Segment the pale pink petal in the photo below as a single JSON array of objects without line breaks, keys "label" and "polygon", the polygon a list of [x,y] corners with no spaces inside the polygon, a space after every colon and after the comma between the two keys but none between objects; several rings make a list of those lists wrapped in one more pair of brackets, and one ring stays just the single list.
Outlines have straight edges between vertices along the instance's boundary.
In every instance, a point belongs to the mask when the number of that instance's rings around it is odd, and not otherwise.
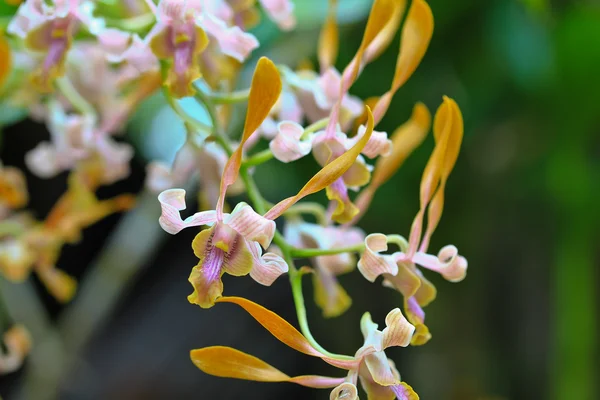
[{"label": "pale pink petal", "polygon": [[[371,136],[365,147],[363,148],[362,153],[363,154],[370,158],[374,158],[378,156],[386,156],[391,154],[392,146],[391,140],[389,140],[386,132],[373,131]],[[351,147],[363,136],[366,131],[366,127],[362,124],[358,130],[357,135],[350,139],[348,139],[346,146]]]},{"label": "pale pink petal", "polygon": [[405,347],[409,345],[413,334],[416,328],[411,324],[408,321],[404,316],[399,308],[396,308],[389,312],[385,319],[386,327],[383,331],[383,349],[393,346]]},{"label": "pale pink petal", "polygon": [[261,244],[266,249],[270,244],[273,238],[276,229],[274,221],[265,218],[253,210],[252,207],[247,204],[242,202],[237,205],[231,214],[226,215],[223,222],[235,230],[247,240],[251,241],[255,241]]},{"label": "pale pink petal", "polygon": [[158,199],[161,205],[162,212],[159,221],[161,227],[167,232],[171,234],[175,234],[188,227],[205,225],[209,225],[217,221],[215,210],[199,212],[183,220],[178,212],[186,208],[185,197],[185,190],[181,189],[170,189],[159,194]]},{"label": "pale pink petal", "polygon": [[276,159],[286,163],[300,159],[310,153],[312,146],[312,142],[313,134],[303,140],[301,139],[304,132],[304,130],[302,126],[294,122],[289,121],[285,121],[278,124],[278,132],[274,139],[270,142],[269,146]]},{"label": "pale pink petal", "polygon": [[67,169],[74,165],[74,160],[68,160],[65,158],[58,159],[56,148],[49,142],[43,142],[39,144],[25,155],[25,162],[29,170],[30,170],[37,176],[44,178],[50,178]]},{"label": "pale pink petal", "polygon": [[157,16],[159,21],[167,23],[173,20],[180,20],[184,17],[187,7],[187,0],[161,0],[158,5],[157,12]]},{"label": "pale pink petal", "polygon": [[320,86],[328,100],[328,103],[332,106],[338,99],[340,95],[341,77],[340,73],[333,67],[331,67],[324,72],[318,79],[318,85]]},{"label": "pale pink petal", "polygon": [[385,273],[395,275],[398,273],[398,267],[392,255],[383,255],[378,253],[387,250],[387,239],[385,235],[377,233],[368,235],[365,240],[365,250],[358,263],[358,269],[366,279],[372,282],[380,275]]},{"label": "pale pink petal", "polygon": [[182,186],[190,179],[197,167],[196,160],[198,156],[198,152],[193,144],[186,143],[176,154],[172,167],[169,167],[166,163],[156,161],[150,162],[147,168],[146,186],[153,192],[156,193],[178,186]]},{"label": "pale pink petal", "polygon": [[146,183],[146,187],[154,193],[159,193],[165,190],[172,188],[175,184],[172,177],[170,167],[162,162],[154,161],[149,163],[146,169],[147,170]]},{"label": "pale pink petal", "polygon": [[147,42],[143,40],[137,35],[134,35],[130,46],[123,54],[122,58],[138,71],[140,73],[142,73],[158,69],[159,63],[157,58],[150,48]]},{"label": "pale pink petal", "polygon": [[242,31],[238,26],[228,27],[225,22],[209,14],[205,14],[198,18],[198,22],[199,26],[216,39],[222,52],[227,55],[241,62],[245,60],[253,50],[259,46],[259,42],[254,35]]},{"label": "pale pink petal", "polygon": [[347,382],[345,382],[333,389],[330,395],[330,400],[359,400],[358,394],[358,390],[354,384]]},{"label": "pale pink petal", "polygon": [[292,377],[289,381],[303,386],[320,389],[330,388],[343,383],[345,378],[337,378],[321,376],[311,375]]},{"label": "pale pink petal", "polygon": [[122,31],[114,28],[106,28],[97,37],[102,48],[106,53],[107,60],[111,62],[119,62],[123,60],[123,55],[128,48],[132,37],[131,33]]},{"label": "pale pink petal", "polygon": [[276,22],[279,27],[284,30],[290,30],[294,28],[296,24],[296,20],[293,13],[294,9],[294,4],[289,0],[260,0],[261,4],[271,19]]},{"label": "pale pink petal", "polygon": [[288,272],[289,267],[283,258],[276,254],[272,253],[266,253],[261,256],[262,250],[260,246],[257,242],[248,243],[254,259],[254,264],[250,272],[250,276],[257,282],[265,286],[269,286],[282,274]]},{"label": "pale pink petal", "polygon": [[119,180],[126,178],[130,173],[130,162],[133,157],[134,153],[133,147],[127,143],[117,142],[113,140],[109,137],[103,136],[96,141],[95,148],[98,153],[102,158],[104,163],[104,167],[103,184],[111,184]]},{"label": "pale pink petal", "polygon": [[280,108],[278,117],[282,121],[291,121],[299,123],[302,122],[303,112],[301,107],[296,96],[292,91],[288,90],[284,90],[281,94],[280,101]]},{"label": "pale pink petal", "polygon": [[395,376],[394,371],[390,365],[388,359],[383,351],[378,351],[365,356],[364,360],[373,380],[380,385],[385,386],[395,385],[400,383],[399,379]]},{"label": "pale pink petal", "polygon": [[452,245],[448,245],[441,249],[437,256],[438,257],[421,252],[417,252],[413,257],[413,262],[431,270],[438,272],[447,280],[453,282],[457,282],[461,281],[465,278],[468,265],[467,260],[458,254],[458,249]]}]

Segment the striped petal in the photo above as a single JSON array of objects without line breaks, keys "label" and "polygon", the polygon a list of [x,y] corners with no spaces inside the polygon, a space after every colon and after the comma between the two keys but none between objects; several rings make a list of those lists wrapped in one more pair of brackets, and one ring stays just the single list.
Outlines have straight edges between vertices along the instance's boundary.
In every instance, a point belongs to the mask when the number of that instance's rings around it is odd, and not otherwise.
[{"label": "striped petal", "polygon": [[169,189],[159,194],[158,199],[161,205],[162,212],[159,221],[160,226],[167,232],[171,234],[175,234],[186,228],[194,226],[208,225],[213,224],[218,219],[215,211],[208,211],[198,212],[182,221],[179,211],[186,209],[185,196],[185,190],[181,189]]}]

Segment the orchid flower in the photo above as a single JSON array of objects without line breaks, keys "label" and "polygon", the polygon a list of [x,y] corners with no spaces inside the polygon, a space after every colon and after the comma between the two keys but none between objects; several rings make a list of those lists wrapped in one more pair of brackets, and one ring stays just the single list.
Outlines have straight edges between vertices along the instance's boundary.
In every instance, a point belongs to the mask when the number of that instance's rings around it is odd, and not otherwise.
[{"label": "orchid flower", "polygon": [[230,347],[216,346],[193,350],[190,354],[192,360],[197,367],[206,373],[217,376],[265,382],[290,382],[314,388],[333,388],[330,399],[358,399],[356,384],[359,378],[370,400],[387,399],[416,400],[418,396],[409,385],[401,381],[393,362],[386,357],[385,349],[396,346],[405,347],[410,343],[414,328],[406,319],[398,308],[389,312],[386,318],[386,328],[382,331],[378,330],[378,326],[372,322],[370,315],[366,313],[361,320],[361,330],[366,340],[353,357],[332,357],[315,349],[303,335],[277,314],[247,299],[236,297],[222,297],[217,302],[233,303],[239,305],[276,338],[291,348],[307,355],[320,358],[329,364],[348,371],[347,378],[335,378],[319,376],[308,376],[290,377],[272,366],[257,358]]},{"label": "orchid flower", "polygon": [[[394,34],[406,5],[404,2],[392,2],[380,1],[374,3],[361,45],[354,58],[346,68],[341,76],[330,67],[324,73],[321,86],[325,95],[312,97],[319,103],[319,99],[334,99],[335,103],[331,109],[327,129],[306,137],[300,127],[294,125],[292,130],[288,125],[280,124],[279,132],[271,144],[271,149],[276,158],[284,162],[294,161],[312,152],[319,164],[324,165],[339,156],[364,134],[366,128],[361,125],[355,138],[349,139],[339,125],[343,115],[343,104],[348,101],[347,93],[365,65],[386,47]],[[378,100],[374,109],[375,125],[380,121],[388,107],[392,97],[414,71],[425,54],[433,29],[433,21],[429,7],[423,0],[413,2],[402,31],[401,44],[396,70],[391,89]],[[327,197],[335,203],[332,217],[336,222],[345,223],[352,221],[360,212],[349,196],[348,189],[357,189],[367,184],[371,177],[371,168],[362,157],[358,157],[353,165],[344,176],[327,188]],[[375,131],[363,150],[363,154],[370,158],[390,155],[392,151],[392,143],[387,137],[387,133]],[[321,42],[321,59],[330,64],[333,56],[328,53],[334,52],[332,43],[334,34],[325,34],[325,38]]]},{"label": "orchid flower", "polygon": [[[351,271],[355,268],[356,262],[355,257],[347,252],[339,254],[318,256],[314,258],[315,269],[314,273],[315,301],[322,310],[325,317],[334,317],[342,314],[350,307],[352,300],[337,280],[337,276]],[[348,228],[336,226],[323,226],[289,219],[285,227],[284,236],[288,243],[298,248],[332,249],[359,244],[364,241],[364,232],[357,228]]]},{"label": "orchid flower", "polygon": [[225,54],[239,61],[243,61],[258,46],[258,42],[254,36],[242,31],[239,27],[230,25],[233,12],[228,4],[224,1],[203,2],[198,0],[161,0],[156,10],[157,23],[145,39],[158,59],[167,59],[172,60],[172,65],[169,71],[166,82],[172,93],[178,97],[190,96],[195,92],[191,84],[195,80],[201,76],[199,57],[207,47],[209,40],[215,40],[219,45],[219,49]]},{"label": "orchid flower", "polygon": [[266,58],[261,58],[255,70],[250,90],[247,115],[241,141],[237,149],[233,153],[224,167],[216,210],[202,211],[182,221],[179,211],[185,209],[185,191],[181,189],[173,189],[162,192],[159,196],[162,212],[159,222],[165,231],[174,234],[187,227],[209,225],[210,228],[200,232],[191,244],[200,262],[192,271],[190,279],[195,291],[188,299],[204,308],[212,307],[223,291],[221,276],[225,273],[236,276],[249,275],[258,282],[264,285],[269,285],[280,275],[288,270],[288,265],[281,257],[273,253],[262,254],[260,245],[265,249],[271,244],[275,230],[274,220],[300,199],[310,194],[320,191],[344,174],[366,144],[372,132],[372,117],[370,117],[367,132],[356,145],[320,171],[295,195],[280,202],[262,216],[257,213],[247,204],[241,203],[236,206],[231,214],[223,213],[226,191],[238,178],[242,160],[242,154],[245,143],[262,123],[279,97],[281,90],[281,83],[277,69],[273,63]]},{"label": "orchid flower", "polygon": [[25,44],[28,49],[37,52],[42,52],[46,54],[43,62],[38,71],[33,75],[33,79],[39,89],[45,92],[52,92],[52,83],[55,78],[64,74],[64,65],[73,37],[81,25],[85,26],[90,33],[97,34],[103,27],[103,21],[92,16],[94,6],[93,2],[88,0],[54,0],[50,2],[43,0],[26,0],[19,8],[17,13],[9,25],[7,31],[25,40]]},{"label": "orchid flower", "polygon": [[20,368],[23,363],[26,356],[30,351],[32,346],[31,336],[28,330],[22,325],[14,325],[4,332],[3,337],[3,341],[6,351],[0,351],[0,375],[8,374],[15,371]]},{"label": "orchid flower", "polygon": [[[422,309],[435,298],[435,287],[425,279],[415,265],[440,273],[446,279],[452,282],[459,282],[466,276],[467,262],[465,258],[459,255],[456,247],[451,245],[443,247],[436,256],[426,253],[429,240],[441,217],[445,184],[457,158],[463,134],[463,122],[460,110],[454,101],[446,97],[436,114],[434,124],[434,136],[436,140],[436,146],[425,169],[421,184],[421,207],[412,225],[409,242],[399,237],[391,238],[381,234],[369,234],[365,240],[366,249],[358,263],[358,268],[365,278],[372,282],[380,275],[384,275],[384,283],[400,291],[405,298],[405,310],[411,322],[416,325],[418,334],[413,339],[413,344],[424,344],[431,336],[423,324],[425,315]],[[387,249],[387,244],[391,239],[401,247],[401,251],[390,254],[380,254]],[[425,209],[429,206],[427,231],[421,240],[422,222]]]},{"label": "orchid flower", "polygon": [[0,160],[0,219],[7,215],[10,211],[21,208],[27,204],[29,198],[25,178],[23,172],[15,167],[4,166]]},{"label": "orchid flower", "polygon": [[123,195],[107,200],[98,200],[93,192],[103,182],[103,170],[94,163],[89,162],[80,165],[78,170],[71,173],[67,192],[60,198],[44,221],[40,223],[18,215],[11,217],[10,222],[21,228],[18,235],[6,235],[0,243],[0,270],[9,279],[22,282],[33,269],[50,293],[62,303],[71,299],[76,289],[76,280],[55,267],[63,244],[79,242],[82,230],[111,214],[129,209],[133,206],[134,200],[132,195]]}]

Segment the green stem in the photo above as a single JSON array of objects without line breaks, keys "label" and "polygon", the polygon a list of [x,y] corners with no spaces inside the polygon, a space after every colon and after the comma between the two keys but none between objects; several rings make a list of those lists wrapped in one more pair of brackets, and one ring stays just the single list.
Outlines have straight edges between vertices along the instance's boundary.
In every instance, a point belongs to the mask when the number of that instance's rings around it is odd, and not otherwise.
[{"label": "green stem", "polygon": [[179,103],[175,98],[173,98],[166,88],[167,87],[163,87],[163,93],[168,103],[174,112],[188,125],[193,129],[197,131],[206,133],[208,135],[211,131],[211,127],[203,123],[190,115]]},{"label": "green stem", "polygon": [[298,203],[290,207],[283,215],[287,215],[308,214],[313,215],[316,219],[318,224],[322,226],[328,226],[328,221],[327,216],[324,208],[321,204],[313,202],[301,202],[303,203]]},{"label": "green stem", "polygon": [[306,127],[304,131],[301,139],[305,139],[307,135],[318,131],[324,129],[327,125],[329,121],[328,117],[315,122],[307,127]]},{"label": "green stem", "polygon": [[58,88],[61,92],[79,113],[91,117],[96,121],[97,119],[97,114],[95,108],[82,96],[80,94],[72,84],[70,80],[65,76],[56,79],[56,84]]},{"label": "green stem", "polygon": [[250,91],[248,88],[243,90],[235,91],[227,93],[219,93],[213,92],[207,95],[213,104],[232,104],[242,102],[247,100],[249,96]]},{"label": "green stem", "polygon": [[129,18],[121,19],[106,19],[107,25],[112,26],[131,32],[135,32],[139,33],[144,31],[154,24],[156,21],[156,16],[151,12],[148,13]]},{"label": "green stem", "polygon": [[291,248],[290,252],[293,258],[308,258],[329,255],[335,255],[345,253],[351,253],[360,252],[364,250],[364,244],[360,244],[354,246],[337,248],[327,249],[307,249]]},{"label": "green stem", "polygon": [[217,114],[217,111],[214,104],[208,96],[196,85],[196,91],[195,98],[206,110],[212,122],[212,130],[215,138],[218,143],[222,146],[230,157],[234,151],[231,145],[226,136]]},{"label": "green stem", "polygon": [[248,167],[260,165],[272,159],[274,156],[271,150],[270,149],[266,149],[256,154],[244,161],[244,166]]}]

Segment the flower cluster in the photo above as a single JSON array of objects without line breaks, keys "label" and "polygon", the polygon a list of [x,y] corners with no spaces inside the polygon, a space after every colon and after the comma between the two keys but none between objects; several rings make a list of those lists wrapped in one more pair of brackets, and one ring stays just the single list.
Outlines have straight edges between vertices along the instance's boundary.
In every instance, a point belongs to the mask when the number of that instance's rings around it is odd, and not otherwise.
[{"label": "flower cluster", "polygon": [[[344,69],[336,69],[339,38],[337,19],[338,0],[331,0],[318,45],[318,69],[292,68],[261,57],[256,64],[249,89],[236,89],[241,69],[260,43],[250,30],[258,23],[261,10],[284,31],[295,26],[294,5],[290,0],[175,0],[137,0],[100,4],[91,0],[25,0],[0,38],[2,104],[27,110],[29,116],[46,124],[51,137],[25,155],[26,166],[36,175],[45,179],[69,170],[68,188],[44,221],[38,221],[23,209],[29,200],[23,173],[14,167],[0,166],[0,270],[9,280],[24,280],[32,270],[58,300],[67,301],[74,295],[76,281],[55,266],[63,245],[79,241],[83,229],[112,213],[127,210],[134,205],[134,196],[125,194],[103,201],[95,196],[98,188],[127,177],[134,148],[116,137],[142,102],[159,90],[184,124],[188,137],[171,164],[150,160],[147,170],[146,187],[157,194],[161,207],[160,226],[171,235],[192,227],[203,227],[190,245],[198,260],[188,276],[193,289],[187,300],[205,309],[220,303],[238,304],[285,345],[347,372],[341,377],[306,376],[290,377],[257,358],[228,347],[215,346],[191,351],[191,359],[200,369],[212,375],[269,382],[291,382],[310,387],[331,389],[331,399],[358,399],[358,381],[371,399],[419,399],[384,352],[390,347],[426,344],[431,336],[422,309],[434,300],[437,292],[422,270],[435,271],[453,283],[464,279],[468,263],[453,244],[444,247],[436,254],[429,254],[429,242],[442,216],[446,183],[458,157],[463,135],[463,117],[455,101],[445,96],[433,119],[425,104],[417,103],[409,120],[390,134],[377,129],[393,98],[418,67],[427,50],[433,31],[433,16],[426,0],[374,0],[359,48]],[[359,324],[365,340],[353,355],[334,354],[322,348],[310,333],[302,293],[302,277],[312,275],[316,302],[326,318],[340,316],[353,304],[350,294],[338,283],[337,276],[357,270],[370,283],[382,276],[383,285],[399,291],[404,303],[388,312],[382,331],[366,312]],[[378,189],[392,177],[412,151],[421,144],[432,127],[435,145],[422,175],[419,207],[406,239],[398,234],[366,233],[357,225]],[[301,331],[271,311],[245,298],[225,296],[224,275],[249,276],[263,286],[269,286],[283,274],[288,274]],[[295,195],[273,204],[264,199],[254,180],[254,170],[273,160],[287,165],[307,156],[314,158],[318,171]],[[398,56],[389,90],[364,101],[349,92],[379,55],[389,47],[400,29]],[[1,360],[1,372],[13,368],[29,349],[25,335],[5,339],[10,356]],[[184,219],[179,213],[186,208],[184,187],[191,188],[198,179],[201,210]],[[208,115],[209,124],[189,113],[178,100],[192,96]],[[243,128],[231,123],[232,104],[247,103]],[[309,195],[324,192],[328,206],[304,200]],[[248,201],[230,205],[231,196],[244,194]],[[309,259],[313,267],[297,267],[297,261]],[[397,252],[387,252],[389,243],[399,247]],[[281,220],[281,233],[274,221]]]}]

